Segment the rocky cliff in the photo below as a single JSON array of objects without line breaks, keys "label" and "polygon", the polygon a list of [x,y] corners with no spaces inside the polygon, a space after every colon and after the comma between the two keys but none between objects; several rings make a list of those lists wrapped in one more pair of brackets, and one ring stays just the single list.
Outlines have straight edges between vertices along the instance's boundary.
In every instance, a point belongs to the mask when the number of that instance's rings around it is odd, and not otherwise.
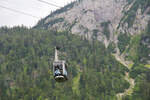
[{"label": "rocky cliff", "polygon": [[[148,25],[150,18],[150,1],[148,0],[78,0],[52,13],[45,18],[40,21],[39,22],[36,27],[38,28],[51,29],[55,29],[59,31],[67,30],[71,32],[73,34],[77,34],[85,37],[89,39],[97,39],[105,44],[106,48],[107,47],[112,44],[115,50],[114,51],[119,55],[120,53],[124,57],[130,55],[129,53],[137,52],[135,50],[131,50],[137,48],[137,46],[133,48],[133,46],[131,46],[132,42],[137,39],[138,45],[143,42],[141,41],[147,41],[147,43],[143,43],[148,45],[145,47],[149,49],[150,45],[148,42],[150,38],[146,36],[147,37],[143,37],[143,32],[145,32],[147,28],[148,30]],[[148,51],[147,56],[149,59],[150,55]],[[134,57],[135,55],[130,54]],[[128,52],[126,52],[127,50],[128,48]],[[129,57],[127,58],[131,58],[133,57]],[[143,59],[145,58],[140,58]]]}]

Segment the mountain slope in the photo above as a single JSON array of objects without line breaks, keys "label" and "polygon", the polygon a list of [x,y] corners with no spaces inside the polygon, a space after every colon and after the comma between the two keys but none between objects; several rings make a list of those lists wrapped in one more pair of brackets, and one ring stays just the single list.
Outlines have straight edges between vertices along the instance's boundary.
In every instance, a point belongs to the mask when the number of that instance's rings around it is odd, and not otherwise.
[{"label": "mountain slope", "polygon": [[[79,0],[75,2],[74,2],[67,6],[65,7],[70,7],[65,11],[60,11],[63,9],[57,10],[59,11],[54,12],[45,18],[40,21],[39,22],[35,27],[37,28],[52,29],[60,31],[65,30],[69,31],[73,34],[77,34],[84,38],[86,38],[93,41],[93,40],[97,39],[98,40],[105,45],[105,46],[109,51],[109,52],[114,54],[118,57],[121,58],[121,62],[126,65],[128,65],[129,71],[129,79],[134,79],[136,84],[134,88],[131,83],[132,91],[133,91],[131,95],[131,92],[130,95],[127,94],[122,97],[123,100],[134,100],[134,98],[140,98],[137,100],[143,100],[140,96],[140,95],[144,95],[143,92],[145,91],[149,91],[149,85],[148,85],[150,81],[148,72],[149,72],[150,60],[150,8],[150,0]],[[146,81],[146,83],[147,90],[142,90],[143,84],[145,84],[142,80]],[[148,94],[149,92],[145,95],[145,100],[149,100],[150,95]]]},{"label": "mountain slope", "polygon": [[[150,1],[148,0],[108,0],[110,1],[102,0],[80,0],[75,2],[74,2],[64,8],[58,10],[54,12],[45,18],[40,21],[39,22],[35,27],[38,28],[50,29],[54,29],[59,31],[66,30],[70,31],[73,34],[77,34],[89,39],[97,39],[103,43],[104,43],[106,47],[113,45],[114,49],[114,51],[118,53],[116,54],[120,54],[124,53],[123,56],[129,55],[129,54],[134,52],[137,53],[137,51],[132,51],[137,47],[130,47],[130,42],[136,41],[134,40],[137,36],[137,42],[140,43],[146,39],[147,39],[147,42],[148,42],[150,38],[146,36],[145,38],[144,34],[146,33],[147,35],[147,28],[149,27],[150,13]],[[150,43],[145,43],[147,44],[146,48],[150,50]],[[150,57],[150,53],[147,53],[148,58]],[[136,56],[136,54],[131,54],[132,56]],[[148,65],[150,61],[148,59]],[[142,58],[140,59],[144,59],[146,58]],[[129,60],[133,60],[135,59],[131,59]],[[139,38],[144,37],[141,39]],[[133,44],[132,42],[131,45]],[[138,46],[136,43],[135,44]],[[118,50],[119,47],[119,52]],[[133,57],[128,57],[131,58]]]},{"label": "mountain slope", "polygon": [[86,37],[90,39],[91,37],[96,35],[98,39],[99,40],[103,42],[107,47],[109,43],[111,41],[112,41],[116,43],[118,39],[117,38],[117,34],[113,34],[116,33],[120,34],[120,32],[128,34],[138,34],[142,32],[146,27],[148,21],[150,17],[149,14],[150,10],[149,5],[149,0],[108,0],[110,1],[102,0],[80,0],[75,2],[74,2],[66,7],[67,10],[65,11],[61,9],[51,14],[39,22],[36,27],[44,28],[49,29],[65,30],[69,30],[74,34],[84,35]]},{"label": "mountain slope", "polygon": [[[150,100],[150,72],[149,68],[150,64],[150,23],[149,19],[150,7],[150,0],[78,0],[52,13],[43,19],[32,29],[28,29],[24,27],[18,27],[10,28],[4,27],[0,28],[0,99],[3,100],[117,100],[117,95],[121,94],[121,98],[118,99],[127,100]],[[52,64],[54,56],[54,48],[57,44],[62,46],[61,52],[63,52],[59,58],[67,60],[68,66],[69,80],[64,83],[56,83],[53,78],[52,69]]]},{"label": "mountain slope", "polygon": [[[132,64],[137,61],[144,62],[145,62],[146,67],[150,65],[150,51],[149,53],[150,47],[150,37],[145,34],[149,34],[150,14],[150,1],[148,0],[108,0],[110,1],[102,0],[80,0],[70,4],[65,7],[54,12],[45,18],[40,21],[39,22],[35,27],[38,28],[51,29],[60,31],[65,30],[69,31],[73,34],[77,34],[81,36],[90,40],[95,39],[97,39],[103,43],[107,47],[112,47],[113,45],[113,52],[115,52],[119,55],[121,55],[124,59],[128,60]],[[143,52],[145,54],[139,55],[139,52]],[[144,51],[143,48],[144,48],[146,49]],[[141,49],[137,49],[137,48],[141,48]]]},{"label": "mountain slope", "polygon": [[[129,84],[124,78],[125,72],[129,70],[123,65],[116,60],[114,56],[107,50],[103,44],[96,40],[91,42],[78,36],[73,35],[67,32],[60,32],[45,30],[29,29],[22,27],[8,28],[0,28],[0,89],[0,100],[89,100],[87,99],[96,100],[117,100],[116,94],[125,91],[125,89],[129,88]],[[55,82],[52,72],[52,64],[54,57],[54,48],[57,44],[62,46],[60,58],[67,60],[68,68],[69,80],[63,83],[59,83]]]}]

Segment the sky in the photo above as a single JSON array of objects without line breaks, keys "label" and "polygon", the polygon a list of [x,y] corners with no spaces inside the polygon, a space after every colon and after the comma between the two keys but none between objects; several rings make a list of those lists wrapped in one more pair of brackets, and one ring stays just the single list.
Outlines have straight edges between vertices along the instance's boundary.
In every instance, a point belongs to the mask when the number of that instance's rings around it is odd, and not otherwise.
[{"label": "sky", "polygon": [[[51,12],[57,10],[55,9],[59,9],[59,7],[53,6],[39,1],[45,1],[49,3],[54,4],[58,6],[62,7],[67,4],[75,0],[0,0],[0,27],[5,26],[11,27],[15,26],[19,26],[23,25],[28,27],[32,27],[32,26],[36,25],[36,24],[38,21],[39,20],[50,14]],[[35,17],[28,16],[23,14],[17,13],[1,7],[4,7],[15,10],[35,16]]]}]

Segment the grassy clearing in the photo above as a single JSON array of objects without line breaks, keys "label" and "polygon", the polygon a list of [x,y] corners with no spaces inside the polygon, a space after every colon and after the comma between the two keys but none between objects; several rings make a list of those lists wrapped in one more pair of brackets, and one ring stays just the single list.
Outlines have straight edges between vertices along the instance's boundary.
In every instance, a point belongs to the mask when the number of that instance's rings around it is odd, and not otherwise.
[{"label": "grassy clearing", "polygon": [[82,76],[80,74],[82,73],[78,73],[78,74],[73,80],[73,85],[72,89],[75,94],[79,95],[80,94],[79,87],[80,76]]},{"label": "grassy clearing", "polygon": [[130,63],[129,65],[129,69],[131,69],[134,64],[135,63]]},{"label": "grassy clearing", "polygon": [[145,65],[145,67],[150,68],[150,65]]}]

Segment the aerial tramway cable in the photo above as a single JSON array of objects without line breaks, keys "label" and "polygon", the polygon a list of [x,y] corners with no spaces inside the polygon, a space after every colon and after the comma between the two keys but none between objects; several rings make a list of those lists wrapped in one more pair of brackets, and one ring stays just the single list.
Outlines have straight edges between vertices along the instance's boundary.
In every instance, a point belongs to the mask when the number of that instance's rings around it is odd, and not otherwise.
[{"label": "aerial tramway cable", "polygon": [[0,9],[1,8],[14,12],[22,14],[28,16],[32,17],[37,18],[39,19],[40,17],[33,15],[32,14],[21,11],[14,9],[4,6],[0,5]]},{"label": "aerial tramway cable", "polygon": [[49,5],[54,6],[58,8],[60,8],[62,7],[55,4],[42,0],[38,0],[38,1]]},{"label": "aerial tramway cable", "polygon": [[[34,14],[24,12],[16,9],[11,8],[6,6],[0,5],[0,8],[2,8],[13,12],[21,14],[35,18],[36,18],[40,19],[41,17],[33,15]],[[38,0],[38,1],[49,5],[54,6],[58,8],[60,8],[62,7],[55,4],[51,3],[50,3],[46,1],[42,0]]]}]

